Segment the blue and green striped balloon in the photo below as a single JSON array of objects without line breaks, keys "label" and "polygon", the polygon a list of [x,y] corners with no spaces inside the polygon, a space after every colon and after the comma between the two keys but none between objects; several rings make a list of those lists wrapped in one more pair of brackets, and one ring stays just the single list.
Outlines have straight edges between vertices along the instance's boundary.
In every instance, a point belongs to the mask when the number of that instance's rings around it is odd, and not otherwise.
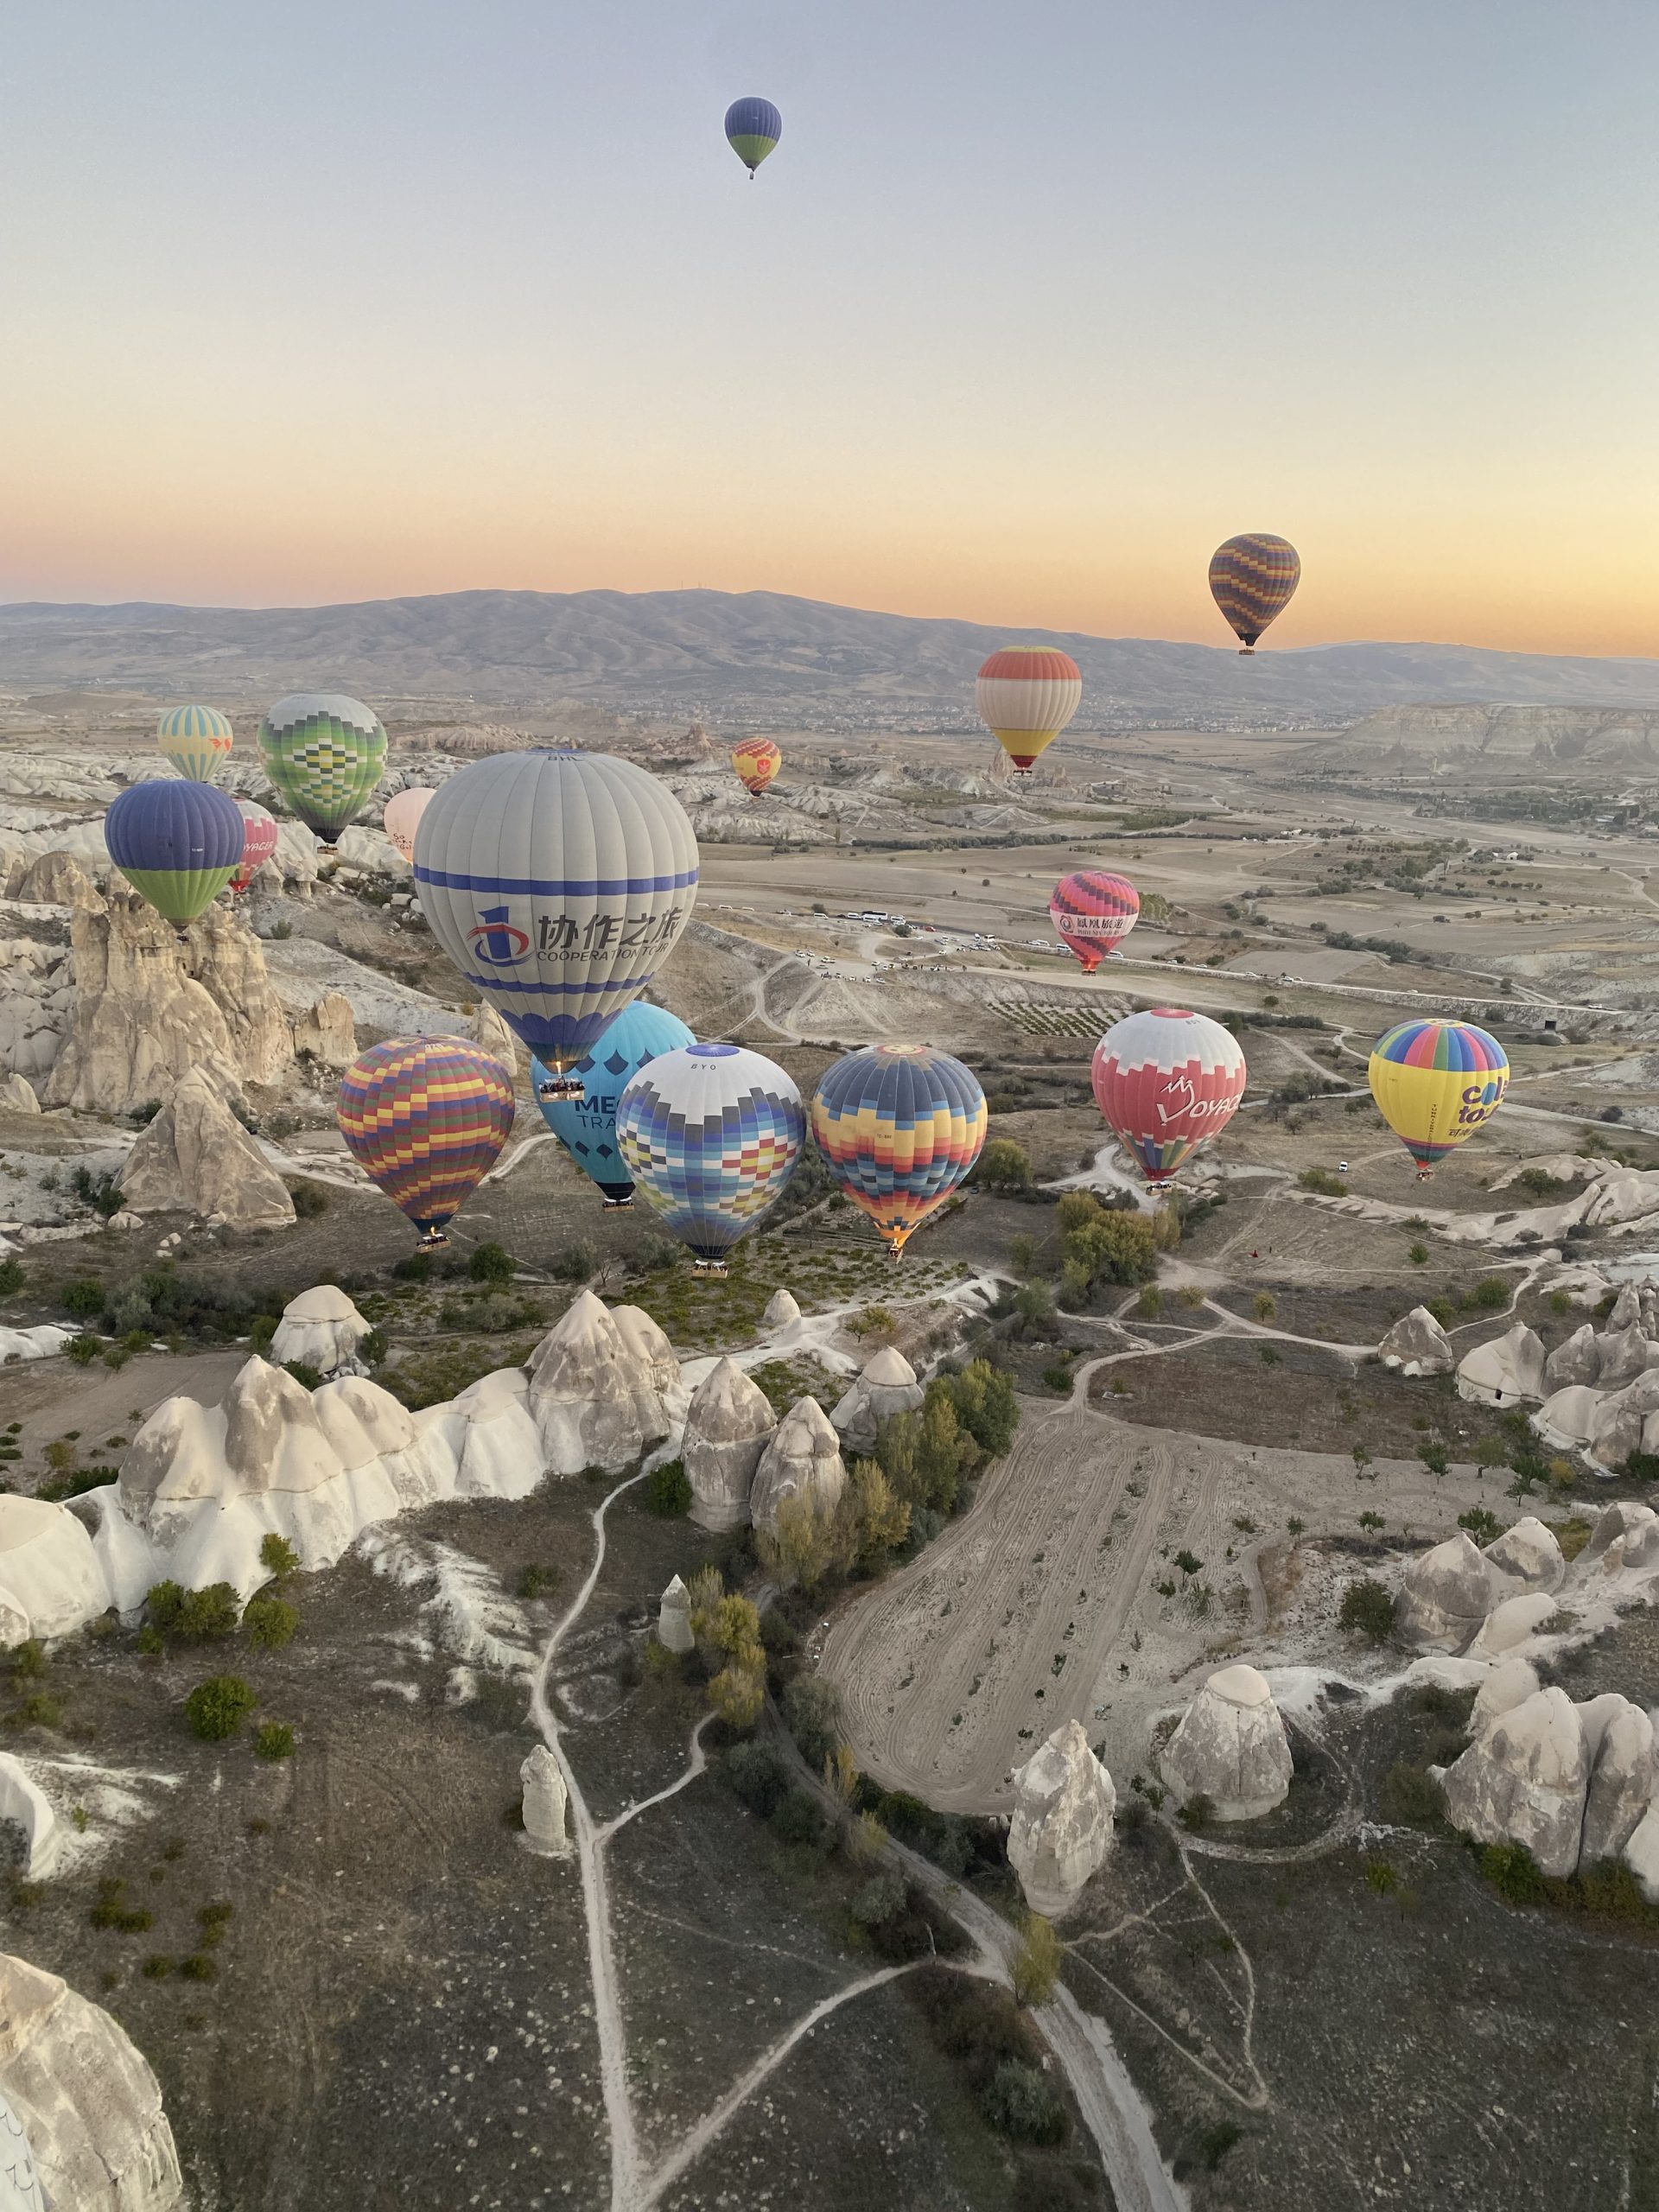
[{"label": "blue and green striped balloon", "polygon": [[752,180],[759,166],[776,147],[781,137],[782,124],[779,111],[769,100],[752,96],[735,100],[728,110],[724,120],[725,133],[732,148],[748,169]]}]

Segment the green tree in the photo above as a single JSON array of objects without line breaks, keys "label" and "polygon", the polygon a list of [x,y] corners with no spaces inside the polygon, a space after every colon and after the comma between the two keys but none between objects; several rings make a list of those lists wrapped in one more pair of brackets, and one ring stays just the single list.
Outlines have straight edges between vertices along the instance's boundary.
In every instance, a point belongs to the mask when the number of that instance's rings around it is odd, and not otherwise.
[{"label": "green tree", "polygon": [[664,1463],[651,1471],[646,1479],[645,1498],[648,1510],[663,1517],[678,1517],[689,1512],[692,1501],[691,1486],[681,1459],[677,1458]]},{"label": "green tree", "polygon": [[473,1281],[500,1287],[512,1283],[516,1272],[516,1265],[511,1256],[499,1243],[487,1242],[476,1246],[470,1256],[467,1270],[468,1275]]},{"label": "green tree", "polygon": [[986,1144],[978,1162],[976,1179],[990,1190],[1022,1190],[1029,1188],[1033,1176],[1029,1157],[1024,1147],[1010,1139],[995,1139]]},{"label": "green tree", "polygon": [[789,1682],[784,1693],[783,1707],[785,1722],[803,1756],[816,1770],[834,1751],[840,1737],[840,1699],[833,1683],[820,1676],[798,1675]]},{"label": "green tree", "polygon": [[911,1527],[910,1503],[896,1496],[888,1478],[877,1460],[859,1458],[851,1466],[846,1498],[853,1509],[855,1522],[855,1554],[858,1563],[868,1571],[878,1567],[906,1541]]},{"label": "green tree", "polygon": [[1277,1319],[1276,1298],[1272,1292],[1265,1289],[1256,1294],[1253,1301],[1253,1316],[1259,1324],[1272,1324]]},{"label": "green tree", "polygon": [[1396,1611],[1396,1599],[1381,1584],[1368,1577],[1351,1584],[1344,1594],[1338,1619],[1343,1630],[1361,1634],[1375,1643],[1384,1643],[1393,1632]]},{"label": "green tree", "polygon": [[199,1738],[210,1741],[225,1740],[238,1733],[259,1700],[245,1680],[232,1675],[205,1679],[194,1688],[186,1701],[185,1711],[189,1727]]},{"label": "green tree", "polygon": [[938,1378],[929,1388],[930,1400],[937,1391],[947,1395],[959,1423],[986,1459],[1001,1458],[1010,1448],[1019,1424],[1019,1409],[1012,1376],[978,1358],[956,1375]]},{"label": "green tree", "polygon": [[296,1608],[276,1595],[261,1595],[251,1599],[243,1617],[243,1627],[250,1643],[258,1649],[278,1649],[291,1641],[298,1627],[299,1616]]},{"label": "green tree", "polygon": [[300,1555],[291,1543],[279,1535],[273,1532],[266,1535],[262,1541],[259,1554],[260,1562],[272,1577],[278,1581],[284,1580],[300,1569],[302,1563]]}]

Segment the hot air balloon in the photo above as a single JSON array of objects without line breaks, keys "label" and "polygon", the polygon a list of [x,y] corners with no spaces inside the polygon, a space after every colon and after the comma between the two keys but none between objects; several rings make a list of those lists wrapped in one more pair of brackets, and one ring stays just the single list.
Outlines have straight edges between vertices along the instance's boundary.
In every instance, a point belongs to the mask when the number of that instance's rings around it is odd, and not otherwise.
[{"label": "hot air balloon", "polygon": [[830,1173],[848,1198],[872,1219],[896,1262],[912,1232],[940,1206],[972,1169],[985,1142],[989,1112],[978,1079],[961,1062],[929,1046],[876,1045],[849,1053],[825,1071],[812,1098],[812,1132]]},{"label": "hot air balloon", "polygon": [[800,1157],[806,1124],[798,1090],[788,1074],[761,1055],[733,1045],[694,1043],[654,1058],[626,1085],[616,1112],[616,1138],[626,1168],[668,1230],[687,1245],[697,1261],[697,1273],[724,1274],[726,1255],[739,1239],[757,1224],[783,1192]]},{"label": "hot air balloon", "polygon": [[745,97],[735,101],[727,109],[723,127],[729,143],[747,168],[752,181],[760,165],[776,147],[781,137],[782,124],[779,111],[770,101],[756,97]]},{"label": "hot air balloon", "polygon": [[1098,1042],[1093,1058],[1091,1077],[1096,1104],[1120,1141],[1136,1157],[1149,1184],[1160,1187],[1232,1119],[1248,1081],[1244,1056],[1235,1037],[1214,1020],[1188,1010],[1157,1008],[1136,1013],[1115,1024]]},{"label": "hot air balloon", "polygon": [[245,823],[245,841],[242,856],[229,881],[232,893],[240,894],[247,891],[260,867],[275,854],[280,839],[279,825],[264,808],[251,801],[241,799],[235,802]]},{"label": "hot air balloon", "polygon": [[1079,961],[1085,974],[1094,974],[1105,953],[1114,949],[1134,928],[1141,906],[1135,887],[1121,874],[1082,870],[1067,875],[1058,882],[1048,905],[1054,929]]},{"label": "hot air balloon", "polygon": [[1007,647],[993,653],[980,668],[976,686],[977,711],[1010,758],[1017,773],[1027,773],[1037,758],[1074,717],[1082,699],[1082,678],[1076,663],[1065,652],[1047,647]]},{"label": "hot air balloon", "polygon": [[385,834],[404,861],[413,863],[416,831],[434,792],[426,787],[410,787],[395,793],[386,803],[382,818]]},{"label": "hot air balloon", "polygon": [[428,923],[469,987],[484,994],[545,1069],[537,1096],[580,1098],[584,1086],[570,1071],[609,1023],[647,983],[674,946],[690,917],[698,877],[697,844],[684,810],[661,782],[630,761],[570,749],[502,753],[467,766],[437,790],[417,829],[414,870],[416,892]]},{"label": "hot air balloon", "polygon": [[1503,1102],[1510,1076],[1504,1050],[1489,1033],[1470,1023],[1416,1018],[1395,1027],[1376,1041],[1369,1063],[1370,1087],[1382,1116],[1417,1163],[1419,1180],[1427,1180],[1438,1163],[1491,1119]]},{"label": "hot air balloon", "polygon": [[1253,654],[1258,638],[1290,601],[1300,581],[1300,563],[1295,550],[1285,538],[1268,533],[1242,533],[1225,541],[1212,556],[1209,569],[1210,588],[1222,613],[1241,640],[1241,654]]},{"label": "hot air balloon", "polygon": [[745,741],[734,749],[731,758],[732,766],[753,798],[761,797],[779,773],[782,760],[780,750],[772,740],[755,736]]},{"label": "hot air balloon", "polygon": [[340,1079],[337,1122],[353,1158],[421,1231],[423,1246],[444,1244],[442,1230],[497,1160],[512,1130],[515,1111],[512,1074],[501,1062],[474,1043],[447,1035],[385,1041],[361,1054]]},{"label": "hot air balloon", "polygon": [[164,778],[136,785],[118,795],[107,811],[103,827],[109,856],[149,904],[184,936],[185,925],[197,918],[229,881],[243,854],[246,825],[235,801],[214,785],[181,779]]},{"label": "hot air balloon", "polygon": [[381,778],[388,747],[387,733],[373,711],[349,696],[302,693],[284,698],[269,710],[258,727],[257,738],[264,765],[271,784],[300,819],[330,847],[365,804]]},{"label": "hot air balloon", "polygon": [[[540,1101],[543,1119],[569,1154],[599,1187],[607,1208],[631,1206],[634,1185],[618,1148],[616,1118],[621,1093],[634,1074],[663,1054],[695,1043],[694,1032],[667,1010],[639,999],[619,1014],[570,1072],[582,1083],[580,1098]],[[547,1079],[547,1071],[532,1056],[531,1074],[533,1089]]]},{"label": "hot air balloon", "polygon": [[234,737],[230,720],[217,709],[193,703],[162,713],[157,726],[157,745],[162,753],[186,779],[210,782],[215,767],[231,751]]}]

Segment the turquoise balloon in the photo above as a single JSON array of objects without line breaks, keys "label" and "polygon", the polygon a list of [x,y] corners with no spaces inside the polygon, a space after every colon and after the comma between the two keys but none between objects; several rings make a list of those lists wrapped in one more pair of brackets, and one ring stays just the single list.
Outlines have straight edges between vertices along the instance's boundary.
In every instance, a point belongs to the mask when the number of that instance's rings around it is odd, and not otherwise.
[{"label": "turquoise balloon", "polygon": [[583,1084],[581,1098],[551,1099],[540,1096],[549,1072],[531,1057],[531,1086],[548,1128],[613,1206],[631,1203],[634,1185],[616,1145],[616,1110],[623,1089],[639,1071],[661,1054],[695,1042],[693,1031],[663,1007],[636,1000],[614,1019],[569,1073]]}]

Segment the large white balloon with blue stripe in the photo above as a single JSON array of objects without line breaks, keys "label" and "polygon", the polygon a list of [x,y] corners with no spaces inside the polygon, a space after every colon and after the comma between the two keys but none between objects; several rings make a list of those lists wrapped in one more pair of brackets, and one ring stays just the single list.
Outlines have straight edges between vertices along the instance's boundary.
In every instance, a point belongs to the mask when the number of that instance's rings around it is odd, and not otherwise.
[{"label": "large white balloon with blue stripe", "polygon": [[698,879],[697,843],[684,810],[658,779],[630,761],[575,750],[538,750],[500,754],[468,766],[440,787],[417,826],[414,861],[416,889],[428,922],[468,987],[485,996],[548,1071],[538,1096],[580,1096],[583,1086],[569,1071],[669,956],[690,918]]}]

